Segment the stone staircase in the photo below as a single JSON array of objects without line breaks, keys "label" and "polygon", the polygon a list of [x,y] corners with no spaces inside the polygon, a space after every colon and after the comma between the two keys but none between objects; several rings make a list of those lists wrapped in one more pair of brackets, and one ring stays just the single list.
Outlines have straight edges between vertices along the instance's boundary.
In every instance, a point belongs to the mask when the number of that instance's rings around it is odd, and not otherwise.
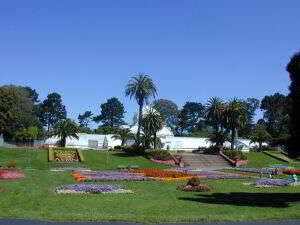
[{"label": "stone staircase", "polygon": [[182,160],[184,163],[185,167],[189,167],[201,170],[214,170],[223,169],[232,168],[232,167],[224,158],[219,155],[200,154],[192,153],[183,153],[182,156]]}]

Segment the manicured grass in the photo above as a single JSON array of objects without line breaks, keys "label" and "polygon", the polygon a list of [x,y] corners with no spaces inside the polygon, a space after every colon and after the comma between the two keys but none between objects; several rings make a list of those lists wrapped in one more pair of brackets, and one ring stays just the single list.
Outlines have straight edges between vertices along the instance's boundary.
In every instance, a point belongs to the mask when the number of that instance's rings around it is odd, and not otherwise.
[{"label": "manicured grass", "polygon": [[276,164],[293,166],[298,167],[300,167],[300,163],[296,162],[288,163],[278,159],[274,158],[263,153],[255,152],[248,152],[250,153],[246,153],[249,163],[245,166],[243,167],[252,168],[261,168],[269,166],[267,165],[272,165]]},{"label": "manicured grass", "polygon": [[[24,170],[27,179],[12,181],[0,181],[0,200],[1,204],[0,217],[7,218],[19,218],[64,221],[124,221],[147,222],[175,222],[184,221],[188,222],[205,221],[236,221],[259,220],[299,219],[300,203],[300,187],[290,187],[259,189],[243,185],[244,180],[226,180],[202,181],[214,185],[215,189],[212,193],[192,193],[177,191],[176,187],[183,182],[97,182],[101,183],[118,183],[127,185],[136,194],[124,195],[56,195],[53,190],[57,186],[63,184],[71,184],[75,181],[66,173],[50,172],[48,168],[67,166],[63,164],[47,163],[47,152],[43,150],[26,150],[0,149],[0,164],[9,160],[16,160],[20,168],[30,167],[37,170]],[[86,160],[84,164],[77,164],[73,166],[84,166],[99,169],[114,169],[121,164],[125,165],[130,164],[138,165],[145,168],[162,167],[147,160],[142,157],[126,157],[116,154],[110,154],[109,164],[106,164],[106,153],[88,151],[83,153]],[[265,159],[268,164],[269,160]]]}]

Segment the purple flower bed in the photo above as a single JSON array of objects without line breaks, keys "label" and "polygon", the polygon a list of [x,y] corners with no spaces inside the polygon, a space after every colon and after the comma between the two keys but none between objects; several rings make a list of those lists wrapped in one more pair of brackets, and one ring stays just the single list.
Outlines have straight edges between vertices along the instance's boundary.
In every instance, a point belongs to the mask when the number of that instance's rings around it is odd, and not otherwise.
[{"label": "purple flower bed", "polygon": [[68,172],[79,171],[88,172],[86,171],[91,171],[91,169],[87,168],[54,168],[52,169],[51,170],[51,171],[56,172]]},{"label": "purple flower bed", "polygon": [[271,172],[275,170],[271,169],[265,169],[249,168],[237,168],[234,170],[241,172],[257,173],[262,174],[268,174],[273,173]]},{"label": "purple flower bed", "polygon": [[200,178],[209,179],[247,179],[252,177],[248,176],[247,176],[239,174],[228,173],[213,171],[201,171],[197,172],[189,172],[198,176],[200,176]]},{"label": "purple flower bed", "polygon": [[257,181],[253,184],[256,186],[287,186],[291,184],[292,182],[288,180],[278,179],[262,179]]},{"label": "purple flower bed", "polygon": [[93,194],[110,193],[121,193],[125,191],[126,187],[122,185],[112,184],[108,185],[104,185],[86,184],[73,184],[71,185],[63,185],[56,188],[55,191],[60,194],[72,194],[77,193],[82,194],[89,193]]},{"label": "purple flower bed", "polygon": [[270,165],[269,168],[275,169],[286,170],[290,169],[290,167],[285,165]]},{"label": "purple flower bed", "polygon": [[96,172],[86,172],[81,173],[81,176],[85,176],[86,177],[85,181],[94,181],[92,182],[99,181],[152,181],[155,179],[146,177],[140,174],[133,174],[125,172],[106,172],[98,171]]}]

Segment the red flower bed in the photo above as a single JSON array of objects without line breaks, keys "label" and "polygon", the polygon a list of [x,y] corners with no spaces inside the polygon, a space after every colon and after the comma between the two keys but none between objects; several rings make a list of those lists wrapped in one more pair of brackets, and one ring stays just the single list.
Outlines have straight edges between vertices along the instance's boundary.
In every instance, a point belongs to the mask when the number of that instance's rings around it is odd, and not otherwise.
[{"label": "red flower bed", "polygon": [[0,171],[0,180],[11,180],[24,178],[25,176],[24,174],[12,172],[4,171]]},{"label": "red flower bed", "polygon": [[282,173],[289,175],[295,175],[293,174],[297,175],[300,175],[300,170],[287,170]]}]

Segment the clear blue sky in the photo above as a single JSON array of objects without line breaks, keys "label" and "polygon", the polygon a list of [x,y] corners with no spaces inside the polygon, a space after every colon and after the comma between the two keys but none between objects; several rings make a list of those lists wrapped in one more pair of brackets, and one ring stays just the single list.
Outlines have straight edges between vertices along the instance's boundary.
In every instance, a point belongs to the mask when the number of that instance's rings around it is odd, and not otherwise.
[{"label": "clear blue sky", "polygon": [[228,99],[235,96],[242,98],[253,97],[259,98],[276,92],[287,93],[289,79],[285,67],[293,53],[300,49],[300,0],[253,0],[249,1],[233,0],[180,0],[166,0],[160,1],[134,0],[42,0],[7,0],[0,3],[0,85],[8,84],[27,85],[37,90],[42,100],[49,92],[60,92],[68,111],[68,116],[75,119],[79,113],[89,110],[99,113],[99,105],[115,95],[124,103],[128,112],[126,117],[129,122],[136,108],[136,103],[124,97],[124,87],[131,76],[139,72],[151,74],[159,89],[159,97],[173,100],[181,107],[185,101],[197,101],[205,103],[210,96],[218,96]]}]

